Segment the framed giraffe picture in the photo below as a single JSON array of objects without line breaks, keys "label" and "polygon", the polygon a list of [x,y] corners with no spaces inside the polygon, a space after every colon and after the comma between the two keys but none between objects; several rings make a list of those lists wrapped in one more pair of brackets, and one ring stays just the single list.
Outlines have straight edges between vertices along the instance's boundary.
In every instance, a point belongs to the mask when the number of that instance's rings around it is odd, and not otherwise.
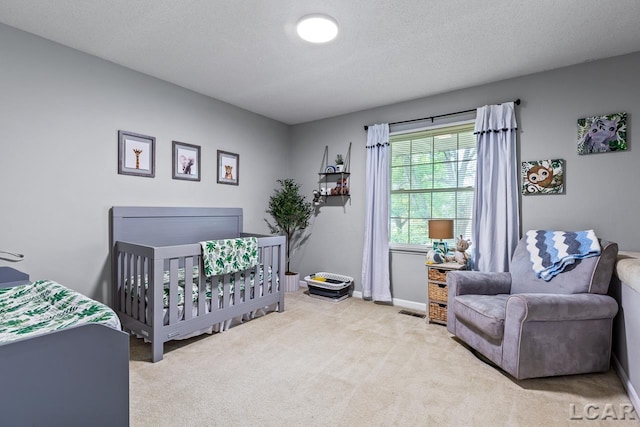
[{"label": "framed giraffe picture", "polygon": [[133,175],[153,178],[155,175],[155,137],[119,130],[118,133],[118,173],[125,175]]}]

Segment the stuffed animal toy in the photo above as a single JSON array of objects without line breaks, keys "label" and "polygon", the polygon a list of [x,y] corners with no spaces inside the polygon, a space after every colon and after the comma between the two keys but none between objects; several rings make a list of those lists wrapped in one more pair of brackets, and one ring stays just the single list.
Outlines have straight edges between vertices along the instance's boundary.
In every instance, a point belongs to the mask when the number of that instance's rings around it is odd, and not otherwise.
[{"label": "stuffed animal toy", "polygon": [[471,242],[469,240],[465,240],[461,234],[456,243],[456,249],[454,254],[454,258],[457,263],[464,265],[468,264],[469,256],[466,251],[469,247]]},{"label": "stuffed animal toy", "polygon": [[445,257],[440,250],[436,250],[432,249],[428,251],[425,264],[440,264],[445,262]]},{"label": "stuffed animal toy", "polygon": [[338,179],[336,183],[336,187],[332,188],[331,191],[331,195],[348,195],[349,193],[349,189],[347,185],[347,179],[345,178],[343,179]]}]

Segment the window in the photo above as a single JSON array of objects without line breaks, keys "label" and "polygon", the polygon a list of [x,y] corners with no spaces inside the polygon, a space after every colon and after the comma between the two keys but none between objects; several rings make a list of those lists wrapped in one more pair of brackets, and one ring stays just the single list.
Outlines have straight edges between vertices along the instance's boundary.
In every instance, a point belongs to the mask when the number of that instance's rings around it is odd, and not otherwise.
[{"label": "window", "polygon": [[[417,131],[394,134],[390,135],[391,157],[390,229],[390,245],[396,248],[408,245],[425,245],[429,243],[428,219],[454,219],[455,236],[463,235],[468,239],[471,234],[471,221],[477,157],[473,122],[466,123]],[[453,239],[448,242],[450,246],[454,243]]]}]

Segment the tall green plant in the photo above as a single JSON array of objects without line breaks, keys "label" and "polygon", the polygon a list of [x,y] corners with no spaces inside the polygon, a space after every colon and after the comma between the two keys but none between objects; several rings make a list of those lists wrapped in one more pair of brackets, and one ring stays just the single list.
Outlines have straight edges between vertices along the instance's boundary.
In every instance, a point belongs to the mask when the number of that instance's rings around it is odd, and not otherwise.
[{"label": "tall green plant", "polygon": [[274,194],[270,197],[267,212],[272,216],[275,221],[275,226],[269,223],[270,228],[276,233],[283,233],[287,238],[287,247],[286,258],[287,264],[286,273],[290,275],[290,257],[292,241],[298,232],[306,228],[309,224],[309,220],[313,212],[312,204],[306,201],[304,197],[299,193],[299,185],[292,179],[276,180],[280,184],[280,188],[274,190]]}]

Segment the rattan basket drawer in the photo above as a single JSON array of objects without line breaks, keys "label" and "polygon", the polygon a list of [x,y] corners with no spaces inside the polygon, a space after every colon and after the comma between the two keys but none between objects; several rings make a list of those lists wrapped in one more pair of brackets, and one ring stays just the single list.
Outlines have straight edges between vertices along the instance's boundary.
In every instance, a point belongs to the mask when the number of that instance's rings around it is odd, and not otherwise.
[{"label": "rattan basket drawer", "polygon": [[447,306],[446,304],[430,301],[429,304],[429,321],[434,321],[439,322],[446,323],[447,319]]},{"label": "rattan basket drawer", "polygon": [[430,280],[442,282],[446,282],[446,277],[448,270],[430,267],[428,270],[428,279]]},{"label": "rattan basket drawer", "polygon": [[436,283],[428,282],[428,294],[429,300],[435,300],[445,302],[447,302],[448,298],[448,289],[447,285]]}]

